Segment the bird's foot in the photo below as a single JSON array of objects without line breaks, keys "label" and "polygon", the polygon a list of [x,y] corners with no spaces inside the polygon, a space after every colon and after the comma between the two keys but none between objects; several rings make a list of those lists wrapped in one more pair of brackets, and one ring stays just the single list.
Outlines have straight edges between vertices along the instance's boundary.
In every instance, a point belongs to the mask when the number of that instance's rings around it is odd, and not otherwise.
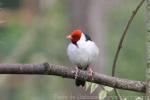
[{"label": "bird's foot", "polygon": [[75,79],[77,79],[79,70],[78,67],[75,67]]},{"label": "bird's foot", "polygon": [[90,79],[93,79],[94,72],[91,67],[90,69],[89,67],[88,72]]}]

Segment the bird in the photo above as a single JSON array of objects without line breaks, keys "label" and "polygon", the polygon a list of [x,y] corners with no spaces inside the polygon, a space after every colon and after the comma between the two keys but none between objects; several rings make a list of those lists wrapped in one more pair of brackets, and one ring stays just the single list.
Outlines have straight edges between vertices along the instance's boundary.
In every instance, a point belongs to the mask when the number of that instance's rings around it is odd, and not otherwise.
[{"label": "bird", "polygon": [[68,35],[65,37],[71,41],[67,48],[67,54],[70,61],[75,65],[76,65],[76,69],[75,82],[76,86],[80,86],[84,87],[85,85],[85,81],[77,78],[77,75],[79,68],[80,70],[89,71],[89,72],[92,77],[93,70],[89,67],[96,59],[99,54],[99,50],[96,44],[92,40],[88,34],[86,34],[79,29],[76,29],[74,30]]}]

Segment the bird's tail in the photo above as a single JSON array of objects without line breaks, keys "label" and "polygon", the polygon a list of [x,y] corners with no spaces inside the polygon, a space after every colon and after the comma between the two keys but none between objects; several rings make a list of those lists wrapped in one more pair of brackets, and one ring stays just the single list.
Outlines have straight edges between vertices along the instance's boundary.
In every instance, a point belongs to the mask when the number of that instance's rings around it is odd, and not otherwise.
[{"label": "bird's tail", "polygon": [[[85,85],[85,83],[86,81],[80,79],[76,79],[75,82],[76,86],[80,86],[84,87]],[[88,66],[83,69],[82,67],[77,67],[81,70],[87,70]]]}]

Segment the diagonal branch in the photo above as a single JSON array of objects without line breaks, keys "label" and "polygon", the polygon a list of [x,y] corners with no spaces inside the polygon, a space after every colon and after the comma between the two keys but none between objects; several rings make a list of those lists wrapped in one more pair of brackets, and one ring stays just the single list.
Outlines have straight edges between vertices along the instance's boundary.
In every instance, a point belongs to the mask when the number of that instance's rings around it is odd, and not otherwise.
[{"label": "diagonal branch", "polygon": [[[0,74],[29,74],[46,75],[51,75],[60,76],[64,78],[68,78],[73,79],[75,78],[75,74],[74,71],[64,66],[57,65],[45,63],[43,64],[0,64]],[[114,87],[120,89],[129,90],[139,92],[144,92],[146,91],[145,88],[146,83],[144,82],[131,80],[123,79],[118,78],[105,75],[96,73],[94,73],[93,78],[93,80],[86,71],[83,71],[79,70],[78,77],[80,79],[95,83],[103,85],[108,85],[106,86]]]},{"label": "diagonal branch", "polygon": [[115,76],[115,72],[117,60],[121,49],[122,47],[122,45],[128,30],[130,25],[131,25],[132,22],[135,16],[140,8],[144,2],[146,0],[142,0],[137,6],[135,10],[133,11],[131,16],[124,30],[118,45],[115,55],[112,68],[112,76]]},{"label": "diagonal branch", "polygon": [[[117,61],[120,51],[122,47],[123,42],[129,28],[129,27],[131,24],[135,16],[140,8],[144,2],[146,0],[141,0],[140,2],[132,13],[131,17],[130,17],[124,30],[118,45],[115,55],[112,68],[112,76],[115,76],[116,66]],[[118,98],[118,100],[122,100],[122,99],[118,91],[116,91],[118,90],[114,88],[114,90]]]}]

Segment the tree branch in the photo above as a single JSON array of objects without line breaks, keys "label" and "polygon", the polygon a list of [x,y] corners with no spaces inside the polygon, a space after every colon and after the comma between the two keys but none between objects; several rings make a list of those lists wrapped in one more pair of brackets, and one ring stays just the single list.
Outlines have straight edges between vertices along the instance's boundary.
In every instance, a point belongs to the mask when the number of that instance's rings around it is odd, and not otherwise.
[{"label": "tree branch", "polygon": [[[130,25],[131,25],[132,22],[135,16],[140,8],[144,2],[146,0],[141,0],[140,2],[132,13],[131,17],[130,17],[124,30],[119,42],[115,55],[112,68],[112,76],[115,76],[116,66],[117,61],[120,51],[122,47],[122,45],[128,30]],[[122,99],[118,91],[116,91],[118,90],[114,88],[114,90],[119,100],[123,100]]]},{"label": "tree branch", "polygon": [[115,55],[112,68],[112,76],[115,76],[115,72],[117,60],[121,49],[122,48],[123,40],[124,40],[130,25],[131,25],[132,22],[135,16],[140,8],[144,2],[146,0],[142,0],[137,6],[135,10],[133,11],[131,16],[124,30],[119,42]]},{"label": "tree branch", "polygon": [[[68,78],[73,79],[75,78],[75,71],[66,67],[58,65],[51,64],[45,63],[43,64],[0,64],[0,74],[29,74],[46,75],[51,75],[60,76],[64,78]],[[139,92],[145,92],[145,82],[129,80],[125,79],[122,79],[105,75],[96,73],[94,73],[93,78],[92,80],[89,75],[86,71],[83,71],[79,70],[78,74],[78,78],[84,80],[95,83],[103,85],[108,85],[106,86],[114,87],[120,89],[129,90]]]}]

